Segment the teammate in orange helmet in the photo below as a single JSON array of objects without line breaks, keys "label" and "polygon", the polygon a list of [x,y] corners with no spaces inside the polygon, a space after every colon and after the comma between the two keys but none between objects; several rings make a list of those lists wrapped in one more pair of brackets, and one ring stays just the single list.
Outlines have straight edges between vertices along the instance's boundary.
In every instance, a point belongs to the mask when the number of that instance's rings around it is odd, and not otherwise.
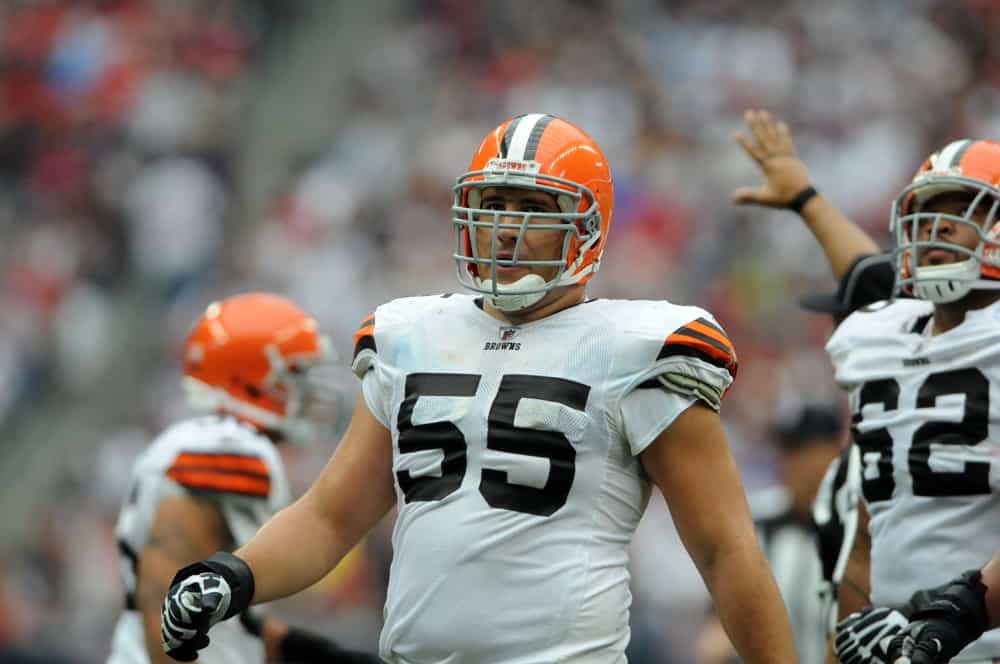
[{"label": "teammate in orange helmet", "polygon": [[[291,501],[288,483],[275,443],[282,440],[305,441],[313,414],[329,412],[334,395],[324,395],[310,374],[332,359],[332,346],[311,317],[283,297],[264,293],[248,293],[211,304],[195,323],[184,348],[185,385],[193,404],[211,413],[182,421],[167,428],[140,456],[133,469],[128,499],[119,516],[117,533],[123,584],[126,592],[125,607],[115,630],[109,664],[133,664],[168,661],[161,646],[160,609],[176,568],[196,561],[217,550],[229,550],[248,540],[264,521]],[[372,655],[342,650],[330,639],[294,628],[273,617],[264,617],[255,611],[242,611],[240,618],[214,631],[211,646],[203,652],[203,661],[238,664],[271,661],[364,663],[377,661]]]},{"label": "teammate in orange helmet", "polygon": [[747,664],[794,662],[795,656],[787,616],[756,539],[740,479],[717,412],[738,368],[735,350],[719,324],[703,309],[657,301],[587,300],[584,285],[597,273],[612,221],[614,189],[610,167],[597,144],[573,124],[550,115],[532,113],[506,121],[487,134],[453,192],[454,257],[460,283],[472,293],[398,299],[378,307],[356,334],[353,367],[362,382],[362,396],[337,452],[309,491],[233,554],[221,553],[180,571],[163,607],[164,648],[176,658],[194,658],[212,626],[252,605],[296,593],[324,575],[393,505],[398,508],[380,654],[386,661],[401,664],[484,662],[622,662],[629,637],[628,545],[654,484],[664,493],[684,543],[703,576],[736,649]]},{"label": "teammate in orange helmet", "polygon": [[[868,514],[870,539],[858,538],[851,558],[870,564],[871,607],[851,614],[837,626],[836,651],[842,663],[891,662],[887,647],[910,619],[933,618],[940,608],[923,589],[976,591],[978,580],[957,573],[980,566],[1000,545],[998,492],[1000,477],[993,466],[998,452],[996,429],[1000,424],[995,387],[1000,379],[1000,257],[997,244],[1000,225],[1000,143],[968,139],[951,142],[926,160],[893,204],[891,221],[898,289],[915,297],[880,303],[854,313],[841,324],[827,345],[839,382],[848,392],[854,413],[853,440],[860,450],[863,499]],[[936,654],[963,662],[989,662],[1000,658],[1000,633],[987,632],[959,653],[954,643]]]}]

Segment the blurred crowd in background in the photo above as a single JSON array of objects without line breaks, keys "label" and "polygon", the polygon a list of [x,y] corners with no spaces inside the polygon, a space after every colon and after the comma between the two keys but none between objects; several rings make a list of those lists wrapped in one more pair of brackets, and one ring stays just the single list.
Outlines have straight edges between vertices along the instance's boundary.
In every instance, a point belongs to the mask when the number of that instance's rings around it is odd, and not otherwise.
[{"label": "blurred crowd in background", "polygon": [[[184,414],[177,353],[190,321],[214,298],[248,289],[279,290],[315,314],[346,358],[356,326],[377,304],[394,297],[455,290],[450,190],[486,131],[513,114],[538,111],[564,116],[593,135],[614,168],[617,199],[606,259],[589,292],[594,296],[662,299],[705,306],[722,322],[740,353],[740,374],[722,413],[750,490],[776,482],[772,424],[808,403],[839,401],[823,347],[831,322],[797,308],[798,294],[834,288],[823,254],[792,213],[734,208],[729,192],[760,179],[732,137],[747,107],[765,107],[789,123],[818,188],[885,244],[890,201],[928,153],[953,138],[1000,136],[1000,4],[987,0],[888,0],[877,3],[832,3],[821,0],[589,0],[524,3],[458,0],[331,2],[323,0],[14,0],[0,4],[0,493],[0,654],[18,648],[47,653],[44,661],[101,662],[121,601],[113,529],[132,458],[162,427]],[[671,531],[667,511],[654,502],[634,542],[633,662],[692,662],[690,630],[705,614],[705,591]],[[276,608],[353,644],[375,646],[390,551],[386,523],[319,588]],[[287,458],[296,490],[304,490],[334,446],[330,439]]]}]

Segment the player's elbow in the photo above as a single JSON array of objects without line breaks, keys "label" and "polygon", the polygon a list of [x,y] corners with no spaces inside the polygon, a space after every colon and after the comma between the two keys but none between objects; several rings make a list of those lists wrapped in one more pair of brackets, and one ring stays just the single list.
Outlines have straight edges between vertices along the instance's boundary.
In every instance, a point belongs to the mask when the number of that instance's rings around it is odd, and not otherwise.
[{"label": "player's elbow", "polygon": [[688,551],[708,586],[713,587],[716,581],[728,578],[745,578],[750,575],[769,573],[769,567],[760,549],[759,544],[751,528],[716,529],[712,534],[701,539]]}]

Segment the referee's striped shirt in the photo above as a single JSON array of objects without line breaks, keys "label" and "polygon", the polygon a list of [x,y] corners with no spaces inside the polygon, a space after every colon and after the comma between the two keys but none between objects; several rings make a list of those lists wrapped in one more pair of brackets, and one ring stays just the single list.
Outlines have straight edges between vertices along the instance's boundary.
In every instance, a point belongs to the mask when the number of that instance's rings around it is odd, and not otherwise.
[{"label": "referee's striped shirt", "polygon": [[823,568],[817,550],[816,528],[811,520],[804,520],[793,513],[787,491],[782,487],[774,487],[755,493],[750,499],[758,536],[763,552],[770,564],[778,587],[786,606],[794,636],[799,662],[823,662],[826,658],[828,609],[819,594],[823,584]]}]

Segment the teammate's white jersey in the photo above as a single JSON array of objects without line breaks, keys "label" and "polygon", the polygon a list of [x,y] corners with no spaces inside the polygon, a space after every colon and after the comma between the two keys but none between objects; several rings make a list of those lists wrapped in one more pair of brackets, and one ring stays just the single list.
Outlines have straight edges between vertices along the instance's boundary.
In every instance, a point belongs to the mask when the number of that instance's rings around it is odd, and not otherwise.
[{"label": "teammate's white jersey", "polygon": [[393,537],[394,553],[380,644],[380,656],[395,664],[465,663],[520,664],[568,662],[624,662],[630,600],[627,545],[646,505],[651,487],[636,456],[698,397],[715,406],[735,373],[735,357],[728,339],[705,310],[661,302],[593,300],[536,321],[513,327],[490,316],[468,294],[399,299],[379,307],[356,334],[354,369],[363,379],[364,399],[375,416],[391,431],[398,514]]},{"label": "teammate's white jersey", "polygon": [[[283,465],[275,447],[267,438],[232,418],[212,415],[183,421],[168,428],[140,455],[133,466],[130,488],[116,528],[124,589],[126,593],[126,608],[116,626],[108,664],[138,664],[149,662],[139,612],[135,610],[136,572],[138,557],[145,548],[160,502],[167,497],[185,492],[194,493],[218,504],[234,542],[244,543],[276,512],[289,503],[290,493]],[[264,661],[263,643],[247,631],[239,618],[217,624],[212,630],[210,646],[199,652],[199,661],[208,664],[243,664]]]},{"label": "teammate's white jersey", "polygon": [[[837,330],[826,346],[836,367],[836,379],[848,392],[854,417],[853,436],[862,453],[862,491],[870,514],[872,603],[899,607],[916,590],[940,585],[963,571],[983,565],[1000,545],[1000,461],[1000,303],[968,313],[963,323],[942,335],[930,336],[932,303],[916,300],[901,300],[853,313]],[[953,661],[974,661],[1000,656],[1000,631],[990,631]]]}]

